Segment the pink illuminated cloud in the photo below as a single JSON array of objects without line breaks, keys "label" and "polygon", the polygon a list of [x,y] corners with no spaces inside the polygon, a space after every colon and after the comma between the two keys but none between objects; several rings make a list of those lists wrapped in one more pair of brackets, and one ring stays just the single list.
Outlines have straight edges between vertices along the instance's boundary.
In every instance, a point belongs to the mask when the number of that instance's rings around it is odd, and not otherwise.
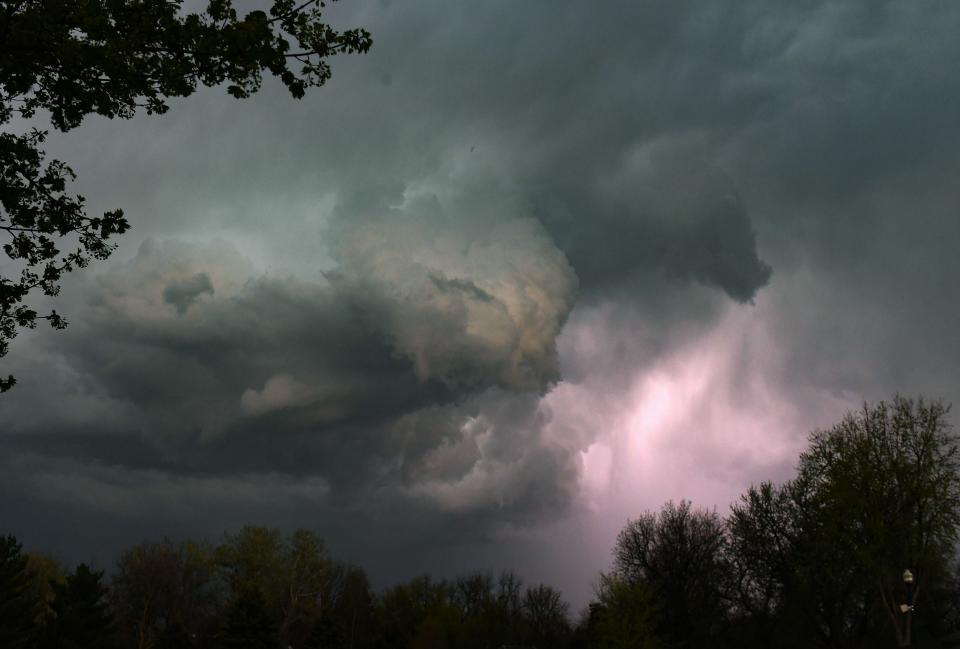
[{"label": "pink illuminated cloud", "polygon": [[[644,337],[641,331],[620,332],[602,310],[572,318],[560,341],[561,355],[607,359],[577,381],[563,381],[541,400],[541,408],[551,419],[544,431],[545,442],[580,448],[581,468],[578,509],[566,525],[584,535],[578,552],[587,547],[593,572],[584,569],[581,580],[595,579],[597,570],[606,568],[615,536],[627,520],[647,510],[656,510],[667,500],[687,499],[723,515],[752,482],[789,479],[810,430],[829,425],[858,402],[821,391],[806,395],[791,384],[791,369],[779,346],[770,302],[761,298],[756,305],[729,305],[710,325],[660,354],[633,354],[627,351]],[[573,590],[583,589],[583,585],[571,584]]]}]

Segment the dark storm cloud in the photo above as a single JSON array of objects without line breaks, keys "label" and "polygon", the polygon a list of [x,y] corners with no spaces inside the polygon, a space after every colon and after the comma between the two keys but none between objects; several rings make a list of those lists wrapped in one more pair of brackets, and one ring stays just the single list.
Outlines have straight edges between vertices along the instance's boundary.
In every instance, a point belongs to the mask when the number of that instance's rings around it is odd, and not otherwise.
[{"label": "dark storm cloud", "polygon": [[[9,434],[21,452],[108,462],[151,477],[150,470],[191,477],[271,474],[279,470],[293,481],[317,478],[330,486],[333,497],[378,491],[452,510],[563,507],[575,475],[568,452],[541,450],[535,416],[539,394],[558,378],[555,339],[574,302],[577,282],[572,270],[535,219],[503,213],[489,219],[482,231],[469,236],[449,224],[440,201],[414,201],[401,208],[382,208],[331,231],[336,270],[314,281],[253,272],[250,263],[230,245],[146,241],[133,259],[101,275],[88,291],[91,302],[57,351],[77,374],[97,377],[86,406],[74,421],[66,411],[57,425],[70,440],[50,442],[49,418],[12,424]],[[122,407],[107,413],[113,434],[100,433],[85,412],[103,412],[104,395]],[[26,382],[23,398],[42,401],[43,384]],[[147,448],[155,452],[154,464],[142,463]],[[488,493],[499,487],[505,491],[495,499]]]},{"label": "dark storm cloud", "polygon": [[[688,450],[698,463],[731,462],[694,471],[745,483],[770,476],[750,473],[790,462],[751,455],[750,445],[793,449],[779,436],[796,435],[842,405],[903,390],[956,399],[959,258],[960,78],[948,63],[960,57],[960,7],[934,2],[744,2],[725,6],[708,2],[470,2],[338,3],[336,20],[368,26],[377,40],[369,56],[336,60],[331,84],[296,103],[268,81],[262,94],[238,104],[214,90],[175,104],[168,115],[125,123],[94,120],[64,138],[50,138],[50,151],[71,162],[93,210],[123,206],[135,225],[113,262],[64,291],[71,328],[64,334],[24,336],[7,360],[22,383],[0,402],[9,489],[52,511],[67,503],[106,515],[104,525],[149,527],[137,499],[162,512],[165,526],[208,530],[256,511],[294,525],[307,513],[367,548],[408,521],[432,539],[480,537],[499,526],[531,524],[570,511],[585,481],[585,452],[606,434],[607,412],[629,411],[636,393],[656,404],[657,389],[718,372],[723,384],[702,398],[697,415],[721,428],[651,448],[669,458]],[[760,426],[737,422],[732,405],[746,396]],[[208,503],[204,521],[174,505],[183,500]],[[647,369],[669,376],[644,389]],[[663,473],[664,483],[693,481]]]},{"label": "dark storm cloud", "polygon": [[[748,26],[704,8],[677,3],[599,4],[558,8],[551,4],[431,5],[377,7],[356,3],[337,6],[343,22],[363,22],[378,32],[377,48],[364,58],[338,60],[335,79],[309,103],[289,102],[275,86],[242,105],[213,93],[176,104],[168,115],[134,125],[96,122],[84,127],[91,138],[114,141],[112,154],[129,166],[130,183],[111,183],[111,191],[86,192],[142,206],[133,216],[140,232],[165,235],[172,229],[244,232],[274,264],[317,254],[305,241],[321,238],[326,200],[341,204],[347,219],[371,205],[391,204],[412,191],[470,194],[474,204],[456,218],[465,225],[511,198],[525,203],[544,224],[557,246],[568,256],[585,286],[601,288],[634,272],[662,272],[717,287],[738,300],[749,300],[770,276],[756,249],[749,207],[740,200],[735,183],[717,166],[710,146],[733,129],[747,125],[764,89],[732,85],[725,70],[750,61],[731,55]],[[97,184],[96,172],[110,156],[89,159],[75,147],[63,152],[86,170],[84,183]],[[173,168],[164,161],[187,151],[190,157]],[[265,215],[283,213],[284,228]],[[190,113],[190,127],[176,115]]]},{"label": "dark storm cloud", "polygon": [[[442,173],[447,184],[486,175],[503,179],[495,191],[515,190],[533,205],[557,245],[566,253],[586,290],[601,290],[639,273],[661,272],[721,289],[736,300],[748,300],[768,281],[770,270],[757,254],[750,216],[732,181],[710,160],[709,142],[718,135],[710,129],[729,129],[736,113],[723,103],[751,103],[748,95],[729,97],[718,61],[696,58],[708,54],[698,38],[737,39],[738,33],[715,35],[695,24],[719,20],[719,15],[700,16],[678,3],[612,4],[557,8],[553,5],[483,8],[460,5],[450,11],[442,29],[424,18],[433,10],[423,7],[389,15],[397,21],[382,49],[386,52],[408,50],[398,63],[389,88],[374,92],[402,95],[397,109],[412,120],[399,133],[416,134],[425,118],[441,137],[414,144],[414,150],[446,148],[432,153],[441,169],[427,168],[405,179]],[[438,66],[427,62],[437,50],[452,53],[440,72],[424,75]],[[669,63],[674,59],[691,72],[688,79],[677,78]],[[409,52],[406,42],[421,43]]]}]

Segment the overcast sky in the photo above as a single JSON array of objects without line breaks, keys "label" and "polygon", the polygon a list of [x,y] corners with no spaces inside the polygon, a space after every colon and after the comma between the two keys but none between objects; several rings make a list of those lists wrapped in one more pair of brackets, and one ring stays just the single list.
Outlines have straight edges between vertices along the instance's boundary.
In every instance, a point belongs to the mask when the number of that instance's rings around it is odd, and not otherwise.
[{"label": "overcast sky", "polygon": [[72,164],[92,213],[122,206],[133,226],[111,259],[72,276],[56,305],[72,323],[64,333],[42,329],[20,336],[0,367],[20,380],[0,401],[0,522],[29,547],[109,567],[119,549],[145,539],[207,537],[250,523],[316,529],[337,555],[365,565],[378,587],[418,574],[513,567],[532,580],[560,586],[577,607],[584,603],[626,518],[681,497],[722,513],[752,481],[788,479],[808,433],[863,403],[902,393],[960,403],[960,73],[960,4],[939,2],[508,2],[344,0],[328,16],[338,27],[365,25],[375,38],[369,55],[334,60],[332,81],[296,102],[272,79],[254,98],[238,102],[215,88],[174,103],[168,114],[123,121],[96,119],[48,141],[47,152]]}]

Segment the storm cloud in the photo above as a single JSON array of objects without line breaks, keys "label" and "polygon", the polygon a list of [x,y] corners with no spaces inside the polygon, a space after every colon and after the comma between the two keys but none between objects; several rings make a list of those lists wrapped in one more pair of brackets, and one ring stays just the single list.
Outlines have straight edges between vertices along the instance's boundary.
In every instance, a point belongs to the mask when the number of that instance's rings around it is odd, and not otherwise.
[{"label": "storm cloud", "polygon": [[[37,330],[19,338],[4,363],[21,381],[0,403],[3,517],[33,546],[51,546],[56,525],[29,512],[100,520],[85,548],[153,535],[212,534],[244,521],[313,526],[384,581],[419,570],[522,563],[583,598],[623,519],[669,498],[691,497],[722,510],[751,481],[788,476],[806,434],[861,402],[903,393],[958,400],[960,198],[954,181],[960,168],[960,79],[947,63],[959,56],[960,7],[932,2],[765,3],[653,2],[547,3],[351,2],[332,8],[331,20],[369,27],[376,41],[369,55],[335,61],[331,83],[295,103],[274,83],[240,104],[216,88],[175,104],[168,114],[122,122],[96,119],[48,144],[49,153],[72,163],[92,211],[123,206],[134,225],[111,261],[72,277],[56,306],[72,321],[65,333]],[[403,567],[388,559],[400,546],[413,558]],[[177,507],[197,502],[203,515]]]}]

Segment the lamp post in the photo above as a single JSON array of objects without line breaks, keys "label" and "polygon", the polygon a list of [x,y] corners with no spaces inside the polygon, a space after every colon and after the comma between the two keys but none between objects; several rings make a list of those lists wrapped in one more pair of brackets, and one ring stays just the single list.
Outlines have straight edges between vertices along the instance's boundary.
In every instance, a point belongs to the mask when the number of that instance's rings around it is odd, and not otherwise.
[{"label": "lamp post", "polygon": [[900,612],[906,615],[906,620],[904,626],[904,635],[900,646],[907,647],[911,647],[911,633],[912,613],[914,609],[914,576],[910,570],[906,568],[902,575],[902,579],[906,587],[908,603],[900,605]]}]

